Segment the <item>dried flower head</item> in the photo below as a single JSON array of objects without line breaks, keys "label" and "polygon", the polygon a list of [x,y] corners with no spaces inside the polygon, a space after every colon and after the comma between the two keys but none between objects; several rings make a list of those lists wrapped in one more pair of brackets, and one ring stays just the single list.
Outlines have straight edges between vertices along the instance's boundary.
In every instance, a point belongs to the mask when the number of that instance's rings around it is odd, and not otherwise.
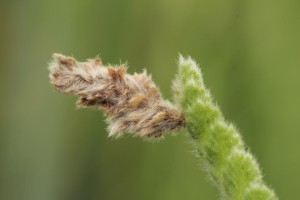
[{"label": "dried flower head", "polygon": [[109,122],[109,136],[120,136],[127,132],[136,135],[158,138],[162,136],[164,132],[176,130],[184,126],[185,121],[183,113],[176,107],[169,102],[162,99],[159,91],[149,76],[145,71],[140,74],[136,73],[132,75],[126,74],[126,66],[120,66],[116,67],[108,66],[104,66],[100,58],[91,59],[84,62],[77,62],[74,58],[54,53],[53,58],[49,66],[50,74],[50,81],[56,90],[61,92],[68,93],[79,96],[78,106],[86,106],[99,105],[104,110]]}]

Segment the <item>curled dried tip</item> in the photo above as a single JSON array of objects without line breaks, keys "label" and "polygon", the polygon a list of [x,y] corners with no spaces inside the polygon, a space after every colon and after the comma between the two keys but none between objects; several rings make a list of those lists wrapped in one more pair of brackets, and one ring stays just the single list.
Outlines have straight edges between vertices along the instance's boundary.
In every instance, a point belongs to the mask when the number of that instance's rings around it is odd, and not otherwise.
[{"label": "curled dried tip", "polygon": [[122,66],[118,66],[114,67],[110,66],[103,66],[102,62],[99,56],[94,59],[87,60],[86,62],[77,62],[74,58],[58,54],[53,54],[53,59],[49,65],[50,75],[50,81],[54,88],[59,91],[79,96],[78,105],[87,106],[98,105],[104,110],[109,122],[109,136],[117,137],[122,136],[125,132],[135,135],[157,138],[162,136],[166,132],[177,130],[184,126],[185,120],[183,113],[176,107],[169,102],[161,98],[160,92],[153,82],[150,76],[145,72],[138,74],[130,75],[126,73],[126,67]]},{"label": "curled dried tip", "polygon": [[53,53],[53,56],[54,60],[55,60],[63,66],[68,67],[66,68],[73,69],[70,67],[76,65],[76,60],[74,58],[65,56],[64,55],[55,53],[54,55]]}]

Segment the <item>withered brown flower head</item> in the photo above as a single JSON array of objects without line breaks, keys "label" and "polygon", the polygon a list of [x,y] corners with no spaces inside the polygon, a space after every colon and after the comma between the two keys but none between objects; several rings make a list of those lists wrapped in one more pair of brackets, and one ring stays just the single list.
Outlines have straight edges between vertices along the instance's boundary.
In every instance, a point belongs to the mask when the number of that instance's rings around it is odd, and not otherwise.
[{"label": "withered brown flower head", "polygon": [[111,67],[113,66],[103,66],[101,59],[98,57],[82,62],[77,62],[74,58],[54,53],[53,58],[49,66],[50,74],[50,81],[56,90],[61,92],[68,93],[79,96],[78,106],[86,106],[99,105],[104,110],[109,122],[109,136],[122,136],[125,132],[137,135],[157,138],[162,136],[164,132],[177,130],[184,126],[185,121],[183,113],[175,106],[168,101],[162,99],[159,91],[149,76],[145,71],[140,74],[135,73],[132,75],[126,74],[126,66]]}]

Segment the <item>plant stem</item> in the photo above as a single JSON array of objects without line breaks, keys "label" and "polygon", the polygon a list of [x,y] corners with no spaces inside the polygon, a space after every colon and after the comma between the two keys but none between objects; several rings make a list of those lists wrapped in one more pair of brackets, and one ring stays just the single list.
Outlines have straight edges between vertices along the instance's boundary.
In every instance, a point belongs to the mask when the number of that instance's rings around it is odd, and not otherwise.
[{"label": "plant stem", "polygon": [[251,153],[245,149],[241,136],[236,129],[231,123],[226,122],[218,106],[213,101],[209,92],[205,87],[200,69],[195,62],[190,58],[185,59],[180,55],[179,62],[179,71],[173,86],[175,94],[175,100],[181,107],[186,116],[186,125],[193,144],[210,179],[217,188],[222,199],[239,200],[243,199],[248,200],[277,200],[275,193],[263,182],[262,175],[257,162]]}]

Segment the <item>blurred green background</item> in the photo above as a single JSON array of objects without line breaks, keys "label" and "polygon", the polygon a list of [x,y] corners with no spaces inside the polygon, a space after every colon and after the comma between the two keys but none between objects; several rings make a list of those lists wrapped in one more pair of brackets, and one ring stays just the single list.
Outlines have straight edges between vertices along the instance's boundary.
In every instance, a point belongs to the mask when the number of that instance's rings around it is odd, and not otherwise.
[{"label": "blurred green background", "polygon": [[47,65],[51,58],[52,53],[56,52],[74,56],[79,61],[101,54],[105,63],[117,64],[128,61],[129,72],[140,71],[145,67],[162,91],[165,98],[171,98],[170,84],[177,67],[176,60],[179,53],[190,55],[199,62],[202,67],[206,84],[210,89],[227,119],[233,121],[242,133],[246,143],[257,158],[264,172],[266,182],[275,189],[280,198],[288,200],[299,199],[300,193],[300,56],[300,0],[254,0],[250,1],[236,0],[219,1],[189,0],[154,0],[150,1],[132,0],[105,1],[87,0],[83,1],[47,0],[0,0],[0,173],[0,200],[112,200],[116,199],[147,200],[218,199],[216,190],[208,183],[206,175],[200,170],[199,162],[194,156],[186,135],[167,136],[165,140],[158,142],[146,142],[139,138],[126,137],[117,141],[107,138],[106,125],[102,113],[94,109],[76,109],[75,104],[76,98],[53,91],[49,84]]}]

